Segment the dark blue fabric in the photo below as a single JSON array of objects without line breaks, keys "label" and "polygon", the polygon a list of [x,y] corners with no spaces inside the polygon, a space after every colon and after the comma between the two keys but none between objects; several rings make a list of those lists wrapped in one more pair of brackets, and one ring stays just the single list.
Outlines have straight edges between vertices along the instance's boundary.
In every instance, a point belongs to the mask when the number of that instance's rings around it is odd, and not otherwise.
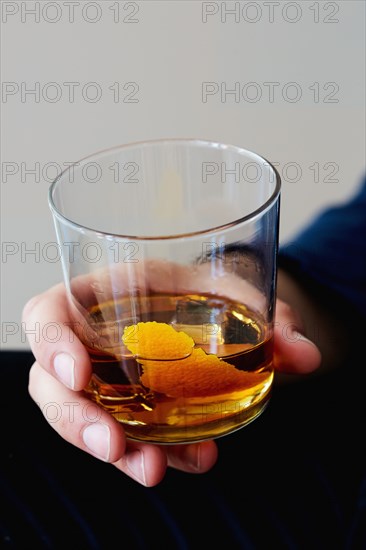
[{"label": "dark blue fabric", "polygon": [[[288,270],[306,286],[311,287],[311,291],[336,315],[340,314],[348,321],[349,331],[354,326],[355,360],[344,366],[348,371],[345,381],[352,381],[351,368],[354,376],[354,384],[365,384],[365,367],[363,342],[366,329],[366,176],[354,196],[340,204],[327,208],[316,217],[311,224],[298,234],[294,240],[281,246],[279,254],[279,265]],[[366,462],[364,462],[365,474],[360,483],[359,492],[355,504],[355,510],[347,538],[347,548],[366,548]],[[350,386],[347,391],[353,391]]]},{"label": "dark blue fabric", "polygon": [[308,278],[321,286],[327,294],[332,293],[336,296],[342,298],[342,302],[355,309],[361,317],[366,318],[366,177],[354,197],[347,202],[328,208],[317,217],[307,228],[297,235],[293,241],[285,244],[280,249],[280,265],[294,271],[300,276]]}]

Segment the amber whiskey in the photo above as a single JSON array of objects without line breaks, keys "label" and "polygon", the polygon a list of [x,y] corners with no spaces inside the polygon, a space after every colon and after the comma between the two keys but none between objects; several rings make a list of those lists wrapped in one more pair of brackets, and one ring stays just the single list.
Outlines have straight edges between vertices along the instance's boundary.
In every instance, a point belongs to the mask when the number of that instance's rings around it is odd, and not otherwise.
[{"label": "amber whiskey", "polygon": [[[163,444],[185,443],[219,437],[239,429],[255,419],[264,409],[268,401],[273,379],[273,339],[270,327],[259,314],[245,305],[233,302],[224,297],[205,295],[176,295],[157,294],[138,298],[131,305],[131,298],[123,298],[102,303],[91,307],[88,313],[89,339],[84,338],[93,366],[93,376],[86,390],[90,398],[101,405],[123,424],[126,434],[130,439]],[[124,327],[152,321],[168,324],[177,331],[182,331],[193,339],[192,354],[170,360],[153,357],[136,357],[123,342]],[[200,359],[195,365],[195,356]]]}]

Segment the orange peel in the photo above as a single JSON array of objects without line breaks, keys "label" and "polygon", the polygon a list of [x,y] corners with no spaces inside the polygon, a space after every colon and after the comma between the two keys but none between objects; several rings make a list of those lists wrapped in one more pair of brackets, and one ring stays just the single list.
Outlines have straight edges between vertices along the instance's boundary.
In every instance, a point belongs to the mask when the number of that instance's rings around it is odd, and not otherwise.
[{"label": "orange peel", "polygon": [[147,361],[142,363],[144,371],[140,378],[142,383],[154,391],[162,393],[172,397],[206,397],[221,394],[227,394],[243,390],[259,383],[262,376],[258,374],[243,372],[212,354],[208,355],[201,348],[196,348],[188,358],[178,361]]},{"label": "orange peel", "polygon": [[163,360],[167,360],[182,359],[187,357],[191,354],[195,344],[194,340],[188,335],[182,331],[177,331],[172,327],[165,323],[159,323],[155,321],[141,322],[125,327],[122,339],[123,343],[136,358]]},{"label": "orange peel", "polygon": [[[201,348],[190,349],[190,355],[184,359],[176,360],[169,360],[173,353],[177,356],[177,348],[181,354],[189,351],[189,345],[193,342],[192,338],[182,331],[178,332],[165,323],[147,322],[127,327],[124,333],[123,340],[126,346],[134,355],[149,357],[157,357],[164,360],[138,359],[144,369],[140,379],[143,384],[153,391],[166,394],[171,397],[206,397],[221,394],[226,394],[244,390],[259,383],[265,378],[265,374],[243,372],[213,354],[208,354]],[[138,343],[129,341],[132,335],[138,332],[135,327],[139,327]]]}]

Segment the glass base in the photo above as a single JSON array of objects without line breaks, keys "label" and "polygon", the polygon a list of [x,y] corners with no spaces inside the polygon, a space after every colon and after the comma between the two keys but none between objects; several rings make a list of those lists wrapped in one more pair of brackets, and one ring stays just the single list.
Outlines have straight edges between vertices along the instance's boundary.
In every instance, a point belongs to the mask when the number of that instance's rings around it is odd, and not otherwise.
[{"label": "glass base", "polygon": [[[132,425],[124,421],[122,422],[125,433],[128,440],[163,445],[187,444],[192,443],[215,439],[228,435],[245,427],[259,417],[266,408],[269,402],[270,392],[268,392],[258,404],[258,402],[251,407],[245,409],[236,414],[229,416],[222,412],[221,417],[216,420],[194,426],[185,427],[181,425],[179,427],[175,426],[163,425],[146,426],[142,425]],[[118,415],[114,415],[118,421]]]}]

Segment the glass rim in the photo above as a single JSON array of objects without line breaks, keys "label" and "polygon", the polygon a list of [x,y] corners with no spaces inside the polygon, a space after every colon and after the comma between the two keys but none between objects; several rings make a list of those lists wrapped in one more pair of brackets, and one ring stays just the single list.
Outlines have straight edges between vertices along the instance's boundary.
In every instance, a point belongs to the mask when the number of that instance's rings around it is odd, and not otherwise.
[{"label": "glass rim", "polygon": [[[115,238],[127,240],[144,241],[152,241],[171,240],[205,235],[229,229],[238,226],[247,221],[253,220],[268,209],[276,202],[279,197],[281,189],[281,178],[276,168],[271,162],[261,155],[249,149],[228,143],[205,139],[197,138],[174,138],[168,137],[124,143],[100,150],[81,158],[68,166],[53,180],[49,188],[48,195],[48,203],[53,215],[61,222],[83,233],[88,232],[104,237]],[[180,143],[185,144],[198,144],[212,147],[229,149],[234,152],[242,154],[249,154],[254,157],[267,164],[272,171],[275,177],[275,183],[273,191],[266,201],[259,207],[246,215],[229,222],[205,229],[197,231],[173,234],[173,235],[152,236],[146,235],[132,235],[107,232],[80,224],[61,213],[54,201],[53,195],[62,177],[74,167],[88,160],[92,160],[113,152],[140,146],[168,143]]]}]

